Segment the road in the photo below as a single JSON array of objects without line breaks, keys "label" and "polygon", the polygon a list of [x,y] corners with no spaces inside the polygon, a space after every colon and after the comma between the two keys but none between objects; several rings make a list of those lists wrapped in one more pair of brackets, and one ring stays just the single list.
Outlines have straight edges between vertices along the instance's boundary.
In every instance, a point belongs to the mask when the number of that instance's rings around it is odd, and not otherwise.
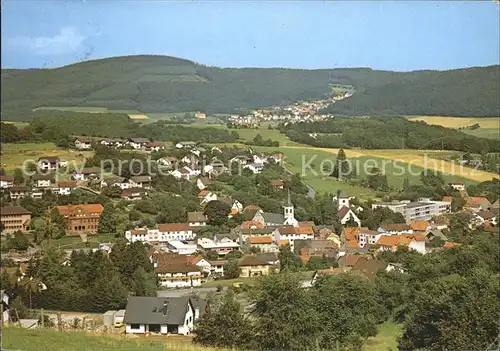
[{"label": "road", "polygon": [[[217,288],[215,287],[196,287],[191,290],[190,288],[182,289],[177,289],[161,290],[157,291],[157,296],[160,297],[176,297],[188,295],[192,293],[206,294],[210,292],[216,292]],[[223,287],[224,290],[227,290],[227,287]]]}]

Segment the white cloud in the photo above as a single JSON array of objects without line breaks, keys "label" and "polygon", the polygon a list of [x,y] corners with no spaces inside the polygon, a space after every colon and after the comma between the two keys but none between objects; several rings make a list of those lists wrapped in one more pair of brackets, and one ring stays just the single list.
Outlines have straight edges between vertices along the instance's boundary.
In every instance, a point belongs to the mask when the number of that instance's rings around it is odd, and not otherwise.
[{"label": "white cloud", "polygon": [[38,37],[31,37],[21,36],[12,38],[8,41],[14,46],[30,50],[39,55],[59,55],[75,53],[83,49],[86,37],[80,34],[72,27],[66,27],[61,29],[59,33],[51,37],[46,37],[42,36]]}]

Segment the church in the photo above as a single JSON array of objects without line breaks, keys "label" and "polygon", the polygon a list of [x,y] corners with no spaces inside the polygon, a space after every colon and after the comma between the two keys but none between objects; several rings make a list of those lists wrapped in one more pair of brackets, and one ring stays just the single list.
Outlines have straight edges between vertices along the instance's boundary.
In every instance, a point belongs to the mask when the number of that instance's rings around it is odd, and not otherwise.
[{"label": "church", "polygon": [[299,227],[299,222],[294,216],[294,207],[291,201],[290,197],[290,193],[288,190],[288,198],[287,202],[283,207],[283,214],[271,213],[269,212],[257,211],[253,217],[252,221],[259,223],[266,227],[273,226],[290,226]]}]

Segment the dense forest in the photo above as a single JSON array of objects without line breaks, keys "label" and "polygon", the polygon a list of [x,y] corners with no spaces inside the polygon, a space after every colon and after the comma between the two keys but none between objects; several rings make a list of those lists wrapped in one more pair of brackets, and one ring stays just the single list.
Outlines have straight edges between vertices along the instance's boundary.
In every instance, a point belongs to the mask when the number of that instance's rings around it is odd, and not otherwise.
[{"label": "dense forest", "polygon": [[500,152],[500,147],[497,141],[467,135],[453,129],[429,125],[423,122],[410,121],[402,117],[396,117],[386,116],[382,117],[336,117],[332,119],[311,123],[304,122],[280,127],[292,141],[319,147],[358,147],[366,149],[398,149],[402,148],[415,149],[440,149],[453,150],[476,153],[491,152]]},{"label": "dense forest", "polygon": [[52,141],[61,146],[67,146],[59,140],[68,139],[68,135],[80,136],[132,138],[143,137],[148,138],[153,141],[167,141],[174,142],[185,141],[210,142],[214,143],[235,142],[240,138],[237,132],[213,127],[201,128],[192,127],[187,124],[178,125],[163,120],[148,124],[142,124],[136,123],[125,114],[85,113],[53,111],[43,116],[36,116],[28,126],[19,128],[12,124],[2,123],[1,138],[2,142],[37,141]]},{"label": "dense forest", "polygon": [[324,112],[349,115],[426,115],[449,116],[500,116],[500,103],[498,96],[500,89],[500,65],[481,68],[462,69],[447,71],[422,71],[410,72],[396,77],[391,81],[376,87],[368,87],[358,92],[348,99],[331,104]]},{"label": "dense forest", "polygon": [[199,110],[208,113],[232,113],[252,108],[286,104],[297,100],[322,98],[331,93],[330,84],[350,84],[357,90],[354,96],[330,107],[331,111],[346,114],[364,114],[383,113],[471,116],[498,116],[499,102],[497,97],[499,76],[497,66],[445,71],[426,71],[404,72],[378,71],[367,68],[329,69],[312,70],[271,68],[245,68],[241,69],[209,67],[186,60],[167,56],[127,56],[88,61],[54,69],[2,70],[1,108],[3,120],[31,120],[33,108],[44,106],[104,107],[113,110],[137,110],[143,112],[175,112]]}]

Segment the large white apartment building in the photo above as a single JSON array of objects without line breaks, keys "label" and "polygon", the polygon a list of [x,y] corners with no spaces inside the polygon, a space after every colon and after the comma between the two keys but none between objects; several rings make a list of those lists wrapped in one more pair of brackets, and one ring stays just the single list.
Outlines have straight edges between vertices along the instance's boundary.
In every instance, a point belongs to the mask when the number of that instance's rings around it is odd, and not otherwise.
[{"label": "large white apartment building", "polygon": [[185,223],[169,223],[167,224],[158,224],[157,229],[150,229],[142,228],[129,230],[125,232],[126,239],[131,242],[140,241],[154,244],[161,243],[166,243],[170,241],[181,241],[194,239],[196,236],[189,224]]},{"label": "large white apartment building", "polygon": [[404,216],[407,223],[417,220],[428,220],[435,216],[451,212],[451,202],[443,201],[433,201],[428,198],[420,198],[417,202],[405,201],[399,201],[376,203],[372,204],[372,209],[380,207],[385,207],[390,209],[394,212],[400,213]]}]

